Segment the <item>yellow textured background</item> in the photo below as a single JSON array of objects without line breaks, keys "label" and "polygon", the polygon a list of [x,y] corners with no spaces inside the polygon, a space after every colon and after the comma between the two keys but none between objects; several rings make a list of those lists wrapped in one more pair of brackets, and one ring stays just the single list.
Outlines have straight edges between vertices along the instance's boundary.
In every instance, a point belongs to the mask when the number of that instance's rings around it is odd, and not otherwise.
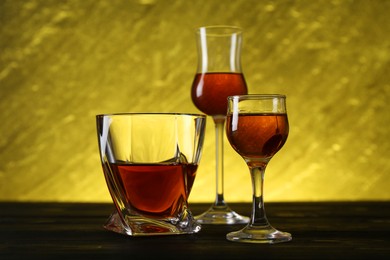
[{"label": "yellow textured background", "polygon": [[[95,122],[95,114],[115,112],[198,112],[191,102],[190,89],[197,61],[194,29],[200,25],[227,24],[241,26],[244,30],[242,62],[250,93],[283,93],[288,96],[287,103],[291,130],[286,145],[271,161],[267,170],[265,186],[265,201],[381,200],[390,200],[390,149],[389,140],[390,118],[389,112],[390,88],[390,0],[328,0],[272,1],[250,0],[227,1],[205,0],[189,1],[169,0],[116,0],[108,1],[86,0],[48,0],[42,1],[0,0],[0,201],[110,201],[99,160]],[[251,201],[251,189],[248,171],[243,161],[225,141],[225,200],[230,201]],[[213,121],[209,117],[203,156],[190,200],[196,202],[212,202],[215,196],[214,137]]]}]

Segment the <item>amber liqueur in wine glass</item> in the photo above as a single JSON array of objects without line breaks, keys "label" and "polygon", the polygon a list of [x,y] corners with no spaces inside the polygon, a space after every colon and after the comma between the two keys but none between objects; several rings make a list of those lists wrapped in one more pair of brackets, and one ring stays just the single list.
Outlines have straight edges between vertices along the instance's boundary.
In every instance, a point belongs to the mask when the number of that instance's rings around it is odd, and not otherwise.
[{"label": "amber liqueur in wine glass", "polygon": [[263,185],[266,166],[274,155],[282,148],[286,141],[289,133],[289,126],[284,95],[272,94],[274,95],[249,95],[233,96],[228,98],[228,107],[226,127],[227,138],[234,149],[245,161],[249,169],[251,177],[253,192],[252,212],[250,221],[245,227],[238,231],[228,233],[226,237],[229,241],[252,243],[277,243],[290,241],[292,237],[290,233],[280,231],[271,226],[267,219],[264,206]]},{"label": "amber liqueur in wine glass", "polygon": [[216,194],[215,201],[207,211],[200,215],[195,217],[197,221],[203,224],[233,224],[248,223],[249,218],[238,214],[229,207],[224,198],[224,150],[223,141],[224,127],[227,110],[227,97],[234,95],[242,95],[248,92],[246,83],[241,66],[241,57],[242,29],[234,26],[206,26],[197,29],[198,67],[193,82],[191,92],[191,97],[194,104],[200,111],[212,117],[215,125],[215,130],[216,148],[215,152],[216,158]]}]

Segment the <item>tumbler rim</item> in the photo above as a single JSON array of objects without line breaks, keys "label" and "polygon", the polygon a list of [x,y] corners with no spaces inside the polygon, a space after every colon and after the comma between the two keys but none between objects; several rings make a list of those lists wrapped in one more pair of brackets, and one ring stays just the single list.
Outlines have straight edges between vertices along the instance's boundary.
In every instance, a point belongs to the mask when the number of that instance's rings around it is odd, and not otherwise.
[{"label": "tumbler rim", "polygon": [[155,115],[168,116],[168,115],[172,116],[176,115],[177,116],[191,116],[195,117],[206,118],[207,116],[208,115],[197,113],[190,113],[170,112],[113,112],[115,113],[111,113],[97,114],[96,117],[113,116],[121,116],[140,115]]},{"label": "tumbler rim", "polygon": [[277,98],[282,98],[286,99],[287,96],[284,94],[248,94],[244,95],[236,95],[228,96],[229,101],[230,100],[235,99],[255,99],[262,98],[260,99]]}]

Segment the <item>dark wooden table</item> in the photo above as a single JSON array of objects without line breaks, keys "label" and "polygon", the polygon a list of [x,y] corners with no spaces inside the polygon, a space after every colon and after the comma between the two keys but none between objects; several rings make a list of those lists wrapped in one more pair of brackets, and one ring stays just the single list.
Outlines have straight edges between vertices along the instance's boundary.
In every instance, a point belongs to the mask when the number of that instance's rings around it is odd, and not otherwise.
[{"label": "dark wooden table", "polygon": [[[113,209],[112,204],[60,203],[16,203],[2,202],[0,206],[0,259],[113,259],[242,259],[390,259],[390,202],[332,202],[310,203],[266,203],[267,214],[272,225],[281,230],[291,232],[294,238],[291,242],[276,244],[246,244],[230,242],[225,239],[226,233],[240,228],[242,225],[203,225],[199,234],[150,237],[128,237],[105,230],[101,227]],[[239,213],[249,215],[251,205],[230,203],[230,207]],[[197,214],[207,209],[210,204],[190,204],[193,214]]]}]

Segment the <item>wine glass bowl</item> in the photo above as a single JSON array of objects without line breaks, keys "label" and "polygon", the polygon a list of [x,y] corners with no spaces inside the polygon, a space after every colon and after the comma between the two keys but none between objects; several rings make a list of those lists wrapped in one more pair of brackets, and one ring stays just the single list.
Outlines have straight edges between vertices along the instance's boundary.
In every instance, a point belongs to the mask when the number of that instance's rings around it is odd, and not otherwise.
[{"label": "wine glass bowl", "polygon": [[216,196],[214,204],[204,213],[196,217],[197,221],[203,224],[229,224],[248,223],[249,218],[238,214],[229,208],[224,199],[224,190],[223,151],[223,143],[224,127],[227,109],[227,96],[247,94],[248,91],[245,79],[241,66],[241,54],[242,32],[241,28],[232,26],[210,26],[198,28],[197,33],[198,61],[197,71],[192,84],[191,93],[192,101],[197,108],[204,113],[212,117],[215,125],[216,141]]},{"label": "wine glass bowl", "polygon": [[288,134],[288,123],[286,114],[277,114],[269,113],[261,114],[243,113],[234,115],[230,113],[227,117],[227,132],[229,133],[228,138],[233,149],[248,161],[266,160],[277,153],[286,141]]},{"label": "wine glass bowl", "polygon": [[226,237],[229,241],[252,243],[277,243],[290,241],[292,237],[290,233],[279,231],[270,225],[265,213],[264,202],[263,185],[266,166],[275,154],[282,148],[286,141],[289,133],[289,125],[286,108],[286,95],[271,94],[269,95],[238,95],[228,97],[228,107],[226,125],[226,132],[229,142],[233,148],[245,161],[250,171],[253,191],[253,197],[251,218],[249,223],[245,227],[238,231],[228,233]]}]

